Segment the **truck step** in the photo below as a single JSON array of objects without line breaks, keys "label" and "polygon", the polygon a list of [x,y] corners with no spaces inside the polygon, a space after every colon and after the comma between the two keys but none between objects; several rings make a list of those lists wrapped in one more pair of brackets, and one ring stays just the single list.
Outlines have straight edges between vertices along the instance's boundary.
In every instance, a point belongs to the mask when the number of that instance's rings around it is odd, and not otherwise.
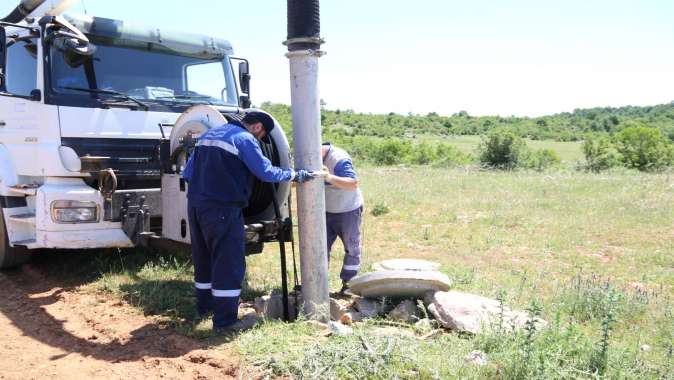
[{"label": "truck step", "polygon": [[26,213],[13,215],[9,216],[9,220],[16,222],[23,223],[27,223],[34,224],[35,222],[35,216],[36,216],[34,212],[28,212]]},{"label": "truck step", "polygon": [[14,193],[26,196],[32,196],[36,195],[37,191],[37,186],[29,185],[17,185],[19,186],[9,187],[9,190]]},{"label": "truck step", "polygon": [[28,240],[24,240],[13,242],[12,244],[15,246],[24,246],[28,247],[33,244],[37,243],[36,239],[26,239]]}]

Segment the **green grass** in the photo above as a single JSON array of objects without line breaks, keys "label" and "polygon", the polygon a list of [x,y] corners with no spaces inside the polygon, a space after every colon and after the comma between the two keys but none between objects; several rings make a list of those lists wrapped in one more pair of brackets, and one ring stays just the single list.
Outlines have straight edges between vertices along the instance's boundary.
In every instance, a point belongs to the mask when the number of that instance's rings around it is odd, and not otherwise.
[{"label": "green grass", "polygon": [[[527,146],[533,149],[549,149],[555,152],[566,166],[573,167],[578,162],[583,160],[583,155],[581,147],[582,142],[564,142],[548,140],[542,140],[544,141],[525,139]],[[463,153],[474,155],[481,141],[481,136],[467,135],[457,135],[448,137],[436,137],[428,138],[428,141],[446,142],[455,147]]]},{"label": "green grass", "polygon": [[[246,364],[268,374],[301,378],[598,378],[673,378],[674,320],[672,298],[674,286],[674,174],[647,174],[623,171],[597,175],[568,171],[542,173],[481,171],[470,169],[417,168],[360,168],[366,210],[363,228],[363,267],[365,271],[374,262],[391,257],[412,257],[437,261],[455,283],[455,288],[492,297],[502,296],[507,305],[525,309],[536,303],[551,326],[542,332],[510,334],[499,332],[478,337],[449,334],[426,340],[419,339],[420,332],[408,328],[397,334],[383,333],[381,324],[374,320],[356,328],[353,336],[324,338],[318,330],[304,323],[268,322],[226,344],[237,344]],[[200,338],[208,336],[208,324],[192,325],[191,268],[188,259],[151,255],[114,255],[90,264],[101,274],[93,277],[90,287],[130,301],[148,314],[162,315],[182,333]],[[263,254],[249,257],[245,299],[279,288],[278,245],[269,245]],[[338,271],[343,251],[338,243],[330,267],[331,289],[339,289]],[[478,368],[463,361],[466,354],[475,349],[487,352],[488,366]],[[373,205],[386,205],[390,212],[373,215]],[[645,343],[653,348],[647,352],[639,349]]]}]

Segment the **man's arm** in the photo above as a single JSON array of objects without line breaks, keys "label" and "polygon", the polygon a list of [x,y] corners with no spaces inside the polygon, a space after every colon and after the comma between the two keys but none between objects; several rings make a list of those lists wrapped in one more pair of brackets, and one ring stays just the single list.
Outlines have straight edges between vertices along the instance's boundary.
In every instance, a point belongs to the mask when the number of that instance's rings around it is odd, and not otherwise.
[{"label": "man's arm", "polygon": [[337,188],[347,190],[353,190],[357,189],[359,184],[357,176],[351,160],[343,160],[338,162],[334,169],[334,174],[328,175],[325,179],[326,182]]},{"label": "man's arm", "polygon": [[264,156],[256,140],[250,139],[242,139],[240,143],[237,145],[239,158],[240,158],[251,172],[259,179],[264,182],[284,182],[292,180],[295,175],[295,171],[292,169],[285,169],[273,166],[269,159]]}]

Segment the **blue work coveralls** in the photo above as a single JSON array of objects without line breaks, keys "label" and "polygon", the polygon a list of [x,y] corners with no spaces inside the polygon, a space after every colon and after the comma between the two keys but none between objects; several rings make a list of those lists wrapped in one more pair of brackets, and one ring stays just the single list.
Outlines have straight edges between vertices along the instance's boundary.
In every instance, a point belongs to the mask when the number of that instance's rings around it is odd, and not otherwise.
[{"label": "blue work coveralls", "polygon": [[256,138],[236,120],[222,126],[211,129],[199,138],[195,149],[187,164],[183,175],[188,183],[188,214],[190,230],[198,314],[203,315],[213,309],[213,326],[217,328],[229,326],[237,321],[238,303],[245,271],[245,246],[243,210],[247,205],[252,186],[252,175],[265,182],[277,182],[290,181],[294,175],[294,170],[276,167],[264,156]]}]

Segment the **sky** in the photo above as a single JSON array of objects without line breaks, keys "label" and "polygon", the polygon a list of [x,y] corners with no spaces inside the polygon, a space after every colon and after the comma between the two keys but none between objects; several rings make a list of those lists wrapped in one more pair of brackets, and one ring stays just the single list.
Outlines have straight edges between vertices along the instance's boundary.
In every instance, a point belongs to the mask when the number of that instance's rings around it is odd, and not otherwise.
[{"label": "sky", "polygon": [[[373,113],[425,114],[431,112],[447,116],[463,110],[472,115],[535,116],[600,106],[651,105],[674,102],[674,0],[573,0],[560,1],[506,0],[419,0],[415,2],[396,0],[322,0],[321,5],[321,34],[326,42],[321,49],[328,53],[319,60],[320,93],[328,108]],[[229,39],[237,55],[249,59],[252,77],[252,101],[258,105],[264,101],[290,103],[288,63],[282,42],[286,37],[286,0],[213,0],[209,1],[143,0],[84,0],[72,7],[68,12],[119,19],[173,30],[194,32]],[[2,0],[0,13],[7,14],[19,0]]]}]

